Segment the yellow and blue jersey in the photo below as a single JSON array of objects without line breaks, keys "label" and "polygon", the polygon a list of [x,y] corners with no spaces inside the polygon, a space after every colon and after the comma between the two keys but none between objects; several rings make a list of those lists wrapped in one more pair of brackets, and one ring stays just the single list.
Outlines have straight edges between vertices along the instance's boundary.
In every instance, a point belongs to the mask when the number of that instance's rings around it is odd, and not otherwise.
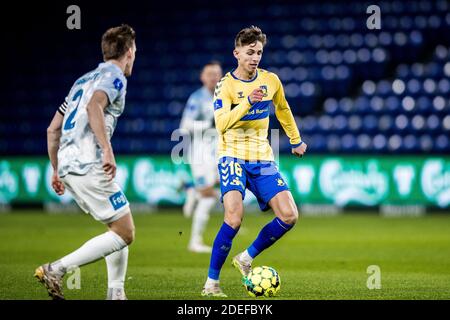
[{"label": "yellow and blue jersey", "polygon": [[[226,74],[216,86],[214,98],[214,115],[216,128],[219,134],[218,145],[218,158],[231,157],[246,160],[259,160],[274,161],[274,156],[268,140],[268,135],[270,107],[274,107],[276,116],[290,140],[292,147],[300,146],[301,138],[289,105],[286,100],[282,83],[276,74],[262,69],[257,69],[255,76],[252,80],[242,80],[235,77],[232,71]],[[263,100],[252,105],[247,97],[256,88],[262,88],[264,95]]]}]

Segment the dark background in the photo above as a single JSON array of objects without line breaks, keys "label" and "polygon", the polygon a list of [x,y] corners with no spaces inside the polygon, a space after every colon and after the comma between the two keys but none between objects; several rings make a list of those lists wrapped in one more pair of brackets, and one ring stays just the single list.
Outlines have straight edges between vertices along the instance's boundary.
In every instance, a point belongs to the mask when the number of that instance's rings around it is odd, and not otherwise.
[{"label": "dark background", "polygon": [[[449,60],[449,11],[447,1],[386,1],[377,3],[381,8],[382,30],[367,30],[367,6],[373,4],[366,1],[321,1],[317,2],[285,1],[208,2],[202,1],[152,3],[136,1],[117,2],[95,1],[40,1],[33,3],[13,3],[2,10],[1,29],[3,41],[3,77],[0,126],[0,155],[42,155],[46,153],[45,130],[54,113],[75,80],[84,73],[95,68],[102,59],[100,47],[101,34],[109,27],[128,22],[136,31],[138,52],[133,74],[128,83],[126,108],[113,139],[114,148],[118,154],[167,154],[173,146],[169,134],[177,128],[187,97],[200,86],[198,74],[203,64],[216,58],[223,63],[224,73],[236,65],[232,53],[234,37],[239,30],[250,25],[258,25],[269,36],[261,66],[277,73],[283,81],[288,99],[304,140],[309,142],[310,152],[356,154],[361,153],[448,154],[450,150],[449,132],[450,128],[448,75],[444,70]],[[81,7],[81,30],[68,30],[66,9],[72,3]],[[393,92],[393,83],[397,78],[403,80],[407,88],[400,94]],[[281,152],[289,152],[288,138],[282,134],[280,144]],[[424,89],[427,78],[435,82],[436,90],[429,92]],[[404,102],[404,97],[410,97],[414,103],[412,111]],[[277,121],[272,117],[271,128],[279,128]]]}]

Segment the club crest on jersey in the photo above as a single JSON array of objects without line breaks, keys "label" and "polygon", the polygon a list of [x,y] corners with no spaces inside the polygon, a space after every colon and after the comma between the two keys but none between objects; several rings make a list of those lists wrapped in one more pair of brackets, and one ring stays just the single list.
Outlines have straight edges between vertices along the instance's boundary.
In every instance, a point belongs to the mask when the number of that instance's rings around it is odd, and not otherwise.
[{"label": "club crest on jersey", "polygon": [[268,95],[268,90],[267,85],[262,85],[261,84],[260,89],[262,89],[263,93],[263,97],[267,97]]},{"label": "club crest on jersey", "polygon": [[285,182],[280,178],[278,178],[277,181],[278,186],[284,186],[285,184]]},{"label": "club crest on jersey", "polygon": [[240,186],[245,189],[244,185],[243,184],[239,178],[237,177],[235,177],[230,184],[231,185]]},{"label": "club crest on jersey", "polygon": [[238,93],[238,97],[239,99],[244,98],[243,91],[239,92]]}]

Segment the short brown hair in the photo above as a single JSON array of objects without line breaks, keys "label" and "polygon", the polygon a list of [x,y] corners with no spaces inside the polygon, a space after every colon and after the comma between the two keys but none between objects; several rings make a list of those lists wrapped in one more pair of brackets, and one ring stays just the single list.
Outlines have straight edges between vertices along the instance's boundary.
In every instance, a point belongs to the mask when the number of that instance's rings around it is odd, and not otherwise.
[{"label": "short brown hair", "polygon": [[105,61],[113,59],[119,59],[126,53],[128,49],[132,48],[134,42],[136,37],[135,31],[128,25],[122,24],[121,26],[115,27],[109,29],[103,34],[102,39],[101,45],[102,49],[103,57]]},{"label": "short brown hair", "polygon": [[267,40],[266,36],[262,31],[261,29],[255,26],[250,26],[252,27],[245,28],[240,31],[237,35],[235,39],[235,47],[238,47],[248,45],[257,41],[260,41],[263,45],[264,46],[265,45]]},{"label": "short brown hair", "polygon": [[221,63],[217,60],[212,60],[208,62],[203,66],[203,70],[204,69],[209,66],[216,66],[216,65],[220,67],[221,67]]}]

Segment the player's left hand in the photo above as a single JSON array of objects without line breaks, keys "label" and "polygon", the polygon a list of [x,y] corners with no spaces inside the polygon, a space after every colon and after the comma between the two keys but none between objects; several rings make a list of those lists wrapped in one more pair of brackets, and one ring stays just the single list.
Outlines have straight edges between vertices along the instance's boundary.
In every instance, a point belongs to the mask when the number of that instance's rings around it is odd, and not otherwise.
[{"label": "player's left hand", "polygon": [[300,157],[302,157],[306,151],[307,147],[306,143],[303,142],[301,145],[295,148],[292,148],[292,153],[297,156]]},{"label": "player's left hand", "polygon": [[52,187],[57,194],[61,196],[62,195],[63,195],[65,191],[65,187],[63,183],[60,179],[56,171],[55,171],[52,176],[52,178],[51,183]]},{"label": "player's left hand", "polygon": [[105,150],[104,149],[103,158],[103,169],[109,181],[113,180],[115,178],[116,172],[116,163],[114,155],[111,147],[110,147]]}]

